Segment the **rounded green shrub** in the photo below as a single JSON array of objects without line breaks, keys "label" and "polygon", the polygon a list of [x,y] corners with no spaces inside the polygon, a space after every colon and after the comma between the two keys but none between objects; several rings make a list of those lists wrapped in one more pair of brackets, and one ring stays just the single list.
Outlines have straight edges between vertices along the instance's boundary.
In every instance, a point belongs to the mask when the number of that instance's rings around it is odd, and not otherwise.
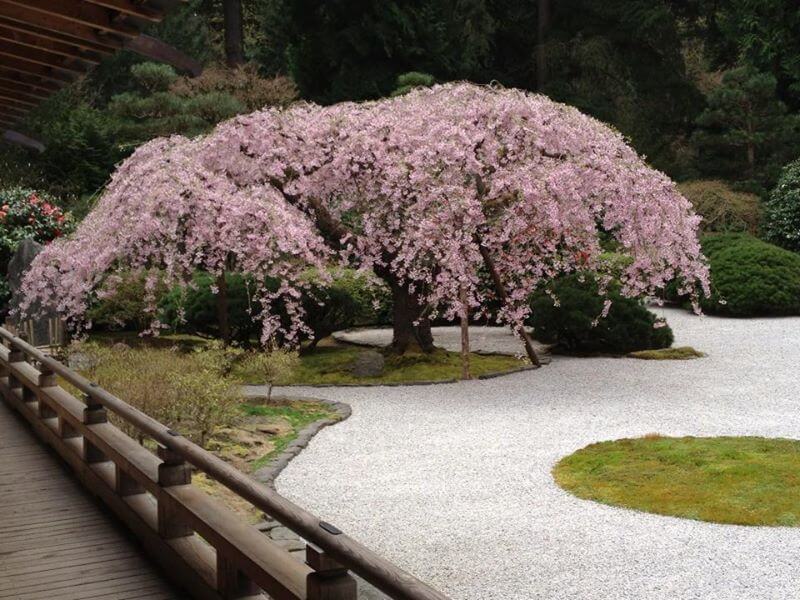
[{"label": "rounded green shrub", "polygon": [[[316,273],[309,272],[309,286],[303,298],[303,306],[306,312],[305,322],[313,332],[312,345],[336,331],[358,325],[371,324],[382,319],[385,311],[386,291],[384,287],[370,284],[365,277],[351,270],[337,270],[332,273],[332,281],[326,281]],[[213,336],[219,336],[217,313],[217,296],[212,289],[215,284],[214,276],[200,271],[195,275],[192,286],[181,289],[177,288],[170,291],[160,304],[163,321],[176,331]],[[249,285],[247,279],[239,274],[229,272],[226,277],[228,299],[228,317],[232,338],[237,341],[246,344],[260,337],[261,323],[255,320],[259,312],[259,306],[252,296],[255,286]],[[277,282],[267,287],[277,289]]]},{"label": "rounded green shrub", "polygon": [[745,234],[724,234],[705,237],[702,242],[703,251],[710,263],[712,296],[701,301],[703,310],[710,313],[738,317],[794,315],[800,314],[800,255]]},{"label": "rounded green shrub", "polygon": [[[543,290],[537,291],[531,299],[532,312],[529,323],[533,328],[536,339],[545,343],[554,344],[556,350],[563,353],[586,354],[600,353],[617,354],[626,354],[633,351],[666,348],[673,343],[673,335],[671,329],[644,306],[639,300],[622,296],[617,286],[613,285],[606,296],[601,296],[595,279],[589,275],[582,276],[574,274],[559,278],[549,286],[556,300]],[[606,318],[601,317],[606,297],[613,302]]]},{"label": "rounded green shrub", "polygon": [[[153,319],[153,315],[147,312],[146,291],[146,275],[142,272],[122,273],[112,287],[108,281],[102,286],[98,299],[90,306],[87,316],[96,330],[129,330],[142,331],[149,327]],[[166,286],[160,281],[155,292],[157,298],[162,297],[166,292]]]},{"label": "rounded green shrub", "polygon": [[791,163],[784,168],[777,184],[773,190],[766,204],[765,219],[765,231],[767,239],[773,243],[795,252],[800,252],[800,159]]},{"label": "rounded green shrub", "polygon": [[[172,329],[178,331],[218,337],[220,333],[218,324],[217,311],[218,296],[213,289],[216,285],[216,277],[206,272],[197,272],[193,278],[192,285],[181,288],[175,288],[169,291],[162,300],[159,307],[162,313],[162,321]],[[256,322],[253,317],[258,314],[258,307],[254,305],[245,277],[237,273],[226,273],[228,308],[228,318],[232,339],[245,343],[259,336],[261,328],[260,323]]]}]

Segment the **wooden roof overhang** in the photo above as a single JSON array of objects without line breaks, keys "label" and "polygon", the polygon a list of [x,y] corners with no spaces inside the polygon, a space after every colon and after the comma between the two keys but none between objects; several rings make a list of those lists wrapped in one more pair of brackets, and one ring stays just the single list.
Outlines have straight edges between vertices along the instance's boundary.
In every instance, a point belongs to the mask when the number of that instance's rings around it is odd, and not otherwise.
[{"label": "wooden roof overhang", "polygon": [[197,74],[200,68],[198,64],[167,45],[140,32],[148,24],[162,20],[166,12],[186,0],[0,0],[0,130],[9,130],[44,99],[76,79],[107,56],[126,48]]}]

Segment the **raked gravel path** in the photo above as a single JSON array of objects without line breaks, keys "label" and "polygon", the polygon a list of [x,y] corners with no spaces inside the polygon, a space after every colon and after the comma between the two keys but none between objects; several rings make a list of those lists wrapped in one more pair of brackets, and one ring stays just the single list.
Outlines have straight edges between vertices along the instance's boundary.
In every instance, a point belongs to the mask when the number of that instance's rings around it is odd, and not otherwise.
[{"label": "raked gravel path", "polygon": [[323,431],[277,480],[277,489],[454,598],[459,600],[602,599],[792,599],[800,597],[800,528],[764,528],[718,525],[634,512],[576,499],[554,485],[550,471],[557,459],[592,442],[655,432],[670,435],[754,435],[800,437],[800,318],[744,320],[697,317],[675,310],[663,309],[679,344],[690,344],[710,355],[694,361],[655,362],[605,358],[582,359],[556,358],[545,368],[490,380],[420,387],[309,389],[306,394],[348,402],[354,410],[351,419]]}]

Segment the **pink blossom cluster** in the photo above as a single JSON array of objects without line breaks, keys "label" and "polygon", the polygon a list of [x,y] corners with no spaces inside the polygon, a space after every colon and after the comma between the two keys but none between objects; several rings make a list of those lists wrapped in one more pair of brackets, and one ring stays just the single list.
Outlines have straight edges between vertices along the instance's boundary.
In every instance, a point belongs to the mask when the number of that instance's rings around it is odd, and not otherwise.
[{"label": "pink blossom cluster", "polygon": [[[142,147],[121,166],[100,203],[71,239],[51,245],[37,260],[25,283],[30,299],[58,298],[59,309],[76,319],[86,311],[86,300],[105,274],[122,267],[161,268],[177,281],[196,268],[220,271],[230,251],[239,270],[259,276],[278,277],[284,282],[279,294],[290,300],[299,296],[303,270],[337,257],[365,269],[374,269],[409,285],[423,305],[450,318],[461,313],[464,292],[471,312],[483,311],[492,292],[487,285],[481,246],[491,255],[509,296],[497,319],[516,327],[528,317],[530,291],[558,275],[578,270],[602,271],[600,236],[609,234],[632,260],[621,274],[624,293],[638,296],[652,294],[677,277],[683,292],[695,295],[708,289],[708,272],[697,238],[698,218],[667,176],[648,167],[617,132],[570,107],[521,91],[458,83],[417,90],[397,98],[324,107],[303,103],[284,109],[269,109],[226,121],[205,138],[156,140]],[[324,244],[312,204],[319,204],[349,232]],[[265,298],[264,339],[281,327],[269,310],[270,298]],[[302,310],[294,303],[292,332],[301,329]]]},{"label": "pink blossom cluster", "polygon": [[[219,174],[207,171],[197,160],[198,142],[177,136],[146,143],[119,167],[102,198],[73,234],[46,247],[36,258],[22,283],[26,298],[20,308],[23,313],[33,306],[50,306],[78,325],[91,326],[82,322],[93,294],[109,274],[132,270],[148,272],[147,287],[155,330],[161,325],[156,319],[154,289],[159,277],[169,284],[184,285],[199,268],[217,275],[232,263],[238,272],[253,275],[255,305],[261,308],[253,317],[263,322],[262,338],[266,341],[282,328],[275,311],[270,310],[277,299],[292,318],[293,325],[283,332],[292,342],[301,329],[303,312],[300,295],[307,267],[325,268],[330,253],[303,213],[287,204],[272,186],[238,186]],[[266,288],[267,277],[282,282],[277,291]]]}]

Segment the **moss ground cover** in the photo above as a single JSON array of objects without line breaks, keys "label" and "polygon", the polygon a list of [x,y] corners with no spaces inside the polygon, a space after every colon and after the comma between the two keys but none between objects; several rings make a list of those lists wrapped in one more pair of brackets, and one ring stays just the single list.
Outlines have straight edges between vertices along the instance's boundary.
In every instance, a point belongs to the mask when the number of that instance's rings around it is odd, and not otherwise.
[{"label": "moss ground cover", "polygon": [[[319,346],[307,354],[301,355],[299,366],[292,375],[277,384],[356,384],[360,383],[383,384],[411,383],[425,381],[443,381],[461,378],[461,359],[459,353],[439,350],[432,354],[417,354],[394,357],[387,357],[384,371],[380,376],[370,377],[357,377],[350,372],[350,366],[360,352],[364,352],[364,348],[348,345]],[[470,369],[473,377],[492,373],[512,371],[529,364],[526,360],[504,355],[486,355],[473,353],[470,358]],[[234,369],[234,376],[246,383],[258,383],[258,375],[241,369]]]},{"label": "moss ground cover", "polygon": [[592,444],[562,459],[553,469],[554,478],[561,487],[581,498],[647,512],[712,522],[745,525],[800,526],[800,441],[790,439],[751,437],[674,438],[650,435],[642,438],[614,440]]},{"label": "moss ground cover", "polygon": [[[459,353],[440,350],[428,355],[413,354],[395,357],[387,357],[383,374],[376,377],[358,377],[351,374],[350,367],[358,354],[366,349],[362,347],[334,342],[330,338],[322,341],[319,345],[300,356],[300,364],[289,377],[276,381],[276,385],[297,384],[350,384],[365,383],[376,384],[389,383],[393,384],[426,381],[443,381],[461,378],[461,359]],[[122,342],[135,348],[159,347],[164,348],[178,347],[181,351],[201,348],[209,341],[202,337],[185,334],[164,335],[157,338],[143,338],[132,332],[108,332],[93,335],[91,339],[100,343],[109,344]],[[470,359],[470,369],[473,377],[494,373],[509,372],[529,364],[528,360],[506,355],[482,354],[472,353]],[[233,367],[231,378],[241,383],[262,384],[259,373],[248,366],[247,361],[241,361]]]},{"label": "moss ground cover", "polygon": [[687,360],[706,356],[705,354],[689,346],[638,351],[627,354],[631,357],[644,360]]}]

